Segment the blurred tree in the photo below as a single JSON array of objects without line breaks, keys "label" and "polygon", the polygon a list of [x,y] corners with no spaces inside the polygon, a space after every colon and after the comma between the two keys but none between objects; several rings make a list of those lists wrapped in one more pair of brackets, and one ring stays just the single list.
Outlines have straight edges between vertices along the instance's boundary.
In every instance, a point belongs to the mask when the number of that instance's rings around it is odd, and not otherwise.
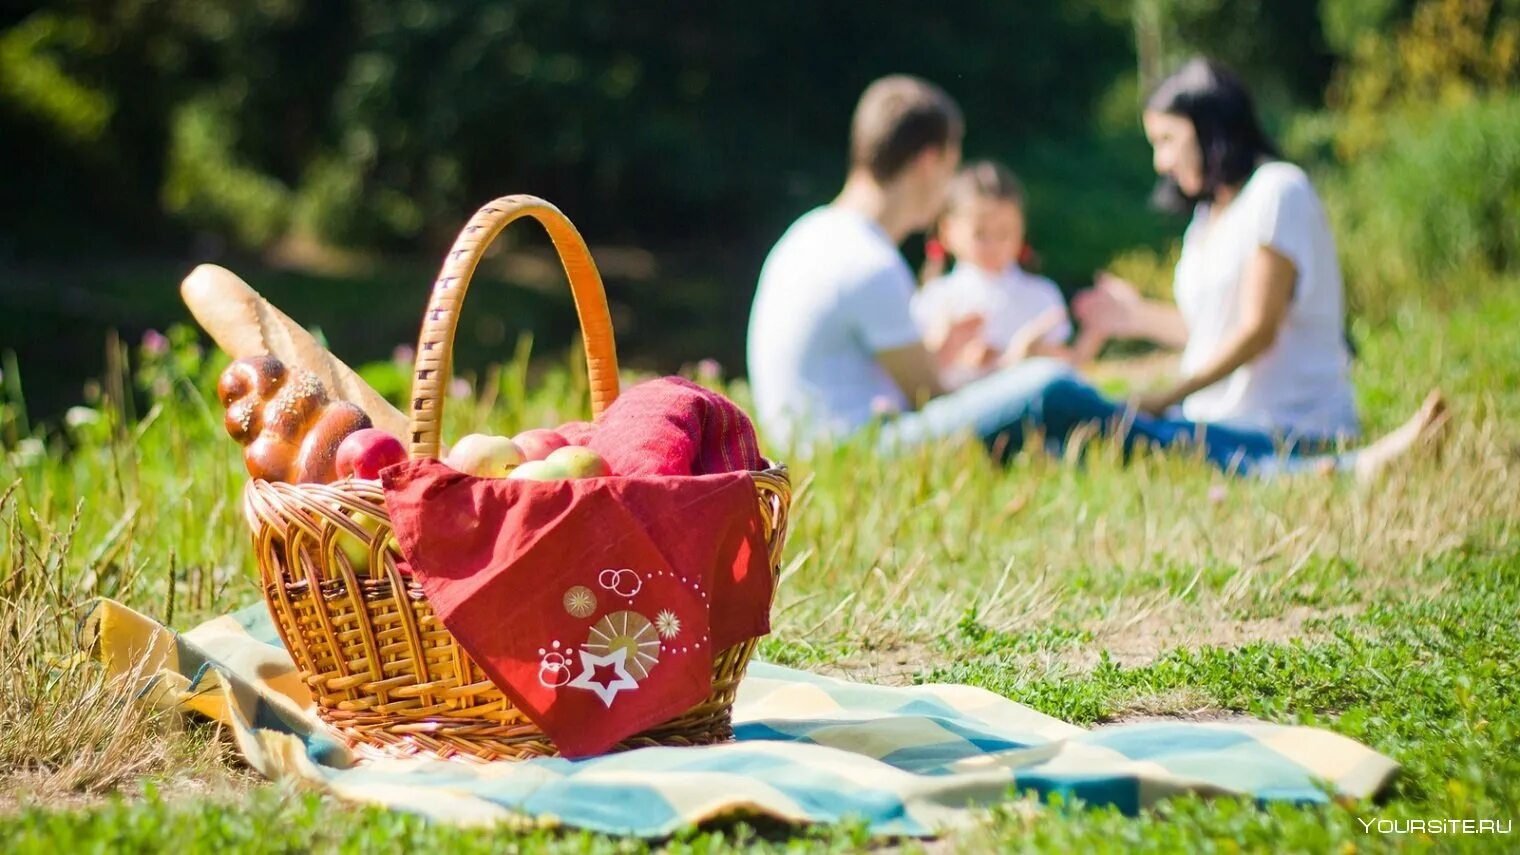
[{"label": "blurred tree", "polygon": [[[1336,57],[1325,39],[1321,22],[1321,4],[1338,5],[1328,0],[1133,0],[1132,13],[1142,95],[1190,55],[1202,53],[1225,62],[1250,82],[1258,100],[1277,110],[1319,102],[1332,73]],[[1355,2],[1380,2],[1376,0],[1351,0]]]},{"label": "blurred tree", "polygon": [[[392,249],[432,247],[480,200],[503,190],[533,192],[555,199],[601,238],[663,244],[775,235],[800,208],[827,198],[842,174],[849,113],[862,87],[879,74],[906,70],[938,81],[960,99],[971,122],[967,149],[1047,171],[1063,143],[1070,158],[1094,157],[1093,168],[1056,164],[1062,182],[1130,180],[1092,138],[1118,136],[1124,164],[1136,158],[1133,103],[1159,75],[1193,52],[1209,53],[1241,69],[1272,117],[1320,103],[1339,54],[1356,55],[1337,79],[1336,103],[1371,114],[1395,78],[1489,80],[1513,67],[1511,25],[1501,21],[1519,0],[1428,0],[1411,21],[1413,0],[1081,0],[1062,4],[992,4],[954,0],[927,12],[920,4],[822,5],[786,0],[760,4],[523,0],[54,0],[39,7],[0,1],[0,149],[11,177],[0,185],[0,255],[26,256],[70,249],[79,228],[90,227],[103,249],[177,245],[198,233],[258,249],[294,234],[338,246]],[[1442,45],[1481,9],[1485,36],[1436,53],[1412,45]],[[1400,47],[1378,42],[1376,34],[1411,20]],[[1073,187],[1093,199],[1103,187]]]},{"label": "blurred tree", "polygon": [[1329,30],[1350,57],[1337,72],[1328,100],[1341,115],[1334,142],[1341,157],[1348,160],[1382,143],[1389,110],[1422,111],[1469,103],[1482,95],[1520,86],[1520,0],[1422,0],[1407,10],[1393,0],[1360,0],[1361,17],[1343,13]]},{"label": "blurred tree", "polygon": [[880,74],[907,70],[937,80],[963,101],[976,140],[1080,134],[1107,82],[1130,63],[1127,19],[1103,0],[1058,5],[949,3],[930,13],[906,1],[823,8],[796,1],[700,8],[667,0],[636,4],[599,0],[570,4],[541,0],[338,0],[310,4],[292,0],[58,0],[30,14],[7,13],[0,49],[0,154],[30,167],[4,189],[3,226],[23,253],[60,223],[96,223],[127,243],[169,240],[194,228],[259,248],[294,230],[344,246],[406,246],[447,233],[481,197],[506,190],[537,192],[570,207],[588,229],[658,240],[775,228],[801,204],[817,200],[840,179],[849,113],[862,86]]}]

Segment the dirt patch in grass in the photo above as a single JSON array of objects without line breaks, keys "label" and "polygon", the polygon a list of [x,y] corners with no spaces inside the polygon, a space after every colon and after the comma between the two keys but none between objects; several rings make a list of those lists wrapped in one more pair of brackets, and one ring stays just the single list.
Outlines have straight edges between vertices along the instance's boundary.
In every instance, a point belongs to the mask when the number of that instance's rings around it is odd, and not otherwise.
[{"label": "dirt patch in grass", "polygon": [[810,669],[821,674],[873,685],[904,686],[913,684],[915,675],[942,663],[948,657],[942,649],[929,642],[906,640],[886,647],[860,652],[827,664],[820,664]]},{"label": "dirt patch in grass", "polygon": [[1169,714],[1156,714],[1121,712],[1101,721],[1095,729],[1112,726],[1152,723],[1181,722],[1235,724],[1266,724],[1270,723],[1238,711],[1206,707],[1198,709],[1185,710]]},{"label": "dirt patch in grass", "polygon": [[1261,720],[1235,710],[1225,709],[1215,706],[1207,695],[1196,688],[1183,687],[1162,693],[1135,698],[1127,703],[1099,722],[1099,726],[1163,722],[1193,722],[1238,724],[1263,723]]},{"label": "dirt patch in grass", "polygon": [[1174,613],[1157,613],[1130,624],[1109,625],[1094,631],[1094,642],[1073,652],[1067,664],[1088,671],[1098,663],[1101,651],[1106,650],[1113,662],[1126,667],[1136,667],[1150,664],[1172,649],[1210,647],[1232,648],[1255,642],[1283,643],[1296,639],[1312,641],[1322,636],[1320,630],[1307,626],[1311,621],[1356,615],[1362,610],[1361,605],[1347,605],[1328,609],[1303,606],[1290,607],[1280,615],[1262,618],[1238,619],[1186,619]]},{"label": "dirt patch in grass", "polygon": [[[1062,666],[1068,674],[1084,674],[1095,668],[1106,650],[1112,662],[1124,667],[1140,667],[1153,663],[1170,651],[1182,647],[1193,649],[1204,647],[1232,648],[1255,642],[1284,643],[1298,638],[1312,642],[1322,637],[1322,631],[1310,625],[1313,621],[1355,615],[1363,608],[1356,604],[1327,609],[1296,605],[1273,617],[1219,620],[1178,614],[1175,610],[1147,615],[1144,619],[1126,623],[1110,621],[1093,630],[1093,642],[1063,645],[1058,649],[1031,649],[1016,658],[1032,670],[1047,671],[1053,666]],[[874,685],[901,686],[913,684],[918,675],[949,664],[955,657],[940,644],[922,640],[906,639],[882,647],[859,651],[830,662],[808,666],[816,673]]]},{"label": "dirt patch in grass", "polygon": [[[141,795],[141,783],[134,782],[118,789],[102,790],[60,790],[52,776],[46,773],[22,772],[0,777],[0,817],[12,815],[33,807],[54,811],[80,811],[99,807],[118,797],[133,799]],[[228,764],[217,768],[193,768],[171,776],[150,778],[161,798],[170,802],[211,800],[231,802],[243,797],[252,789],[265,783],[262,777],[244,766]]]}]

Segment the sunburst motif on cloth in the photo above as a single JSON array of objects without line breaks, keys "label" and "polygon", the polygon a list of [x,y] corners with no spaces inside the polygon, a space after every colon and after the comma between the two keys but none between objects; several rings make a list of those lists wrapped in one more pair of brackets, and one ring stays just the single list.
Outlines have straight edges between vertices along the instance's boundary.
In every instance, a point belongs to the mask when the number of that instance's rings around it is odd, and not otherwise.
[{"label": "sunburst motif on cloth", "polygon": [[608,655],[619,648],[627,651],[625,666],[628,673],[636,680],[643,680],[659,659],[660,645],[658,634],[650,621],[641,614],[631,611],[620,611],[605,616],[593,626],[583,646],[585,650],[600,656]]},{"label": "sunburst motif on cloth", "polygon": [[586,617],[592,614],[597,604],[595,594],[586,586],[578,585],[570,588],[564,593],[563,603],[565,610],[574,617]]},{"label": "sunburst motif on cloth", "polygon": [[661,638],[668,639],[674,638],[680,631],[681,623],[678,617],[671,611],[667,609],[659,612],[656,617],[655,624],[658,633]]}]

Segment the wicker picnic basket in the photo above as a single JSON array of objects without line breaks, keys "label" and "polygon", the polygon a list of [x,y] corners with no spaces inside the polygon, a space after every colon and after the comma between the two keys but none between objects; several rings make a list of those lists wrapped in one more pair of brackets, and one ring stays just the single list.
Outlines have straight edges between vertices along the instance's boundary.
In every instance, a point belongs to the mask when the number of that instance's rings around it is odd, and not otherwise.
[{"label": "wicker picnic basket", "polygon": [[[419,584],[398,571],[382,487],[377,481],[348,479],[327,485],[249,481],[243,497],[264,594],[280,635],[313,696],[320,716],[354,747],[388,754],[425,752],[440,756],[494,760],[557,754],[555,746],[484,674],[436,617]],[[487,246],[509,223],[527,216],[545,226],[566,270],[583,333],[593,412],[600,414],[619,394],[618,370],[609,312],[600,277],[582,237],[556,207],[531,196],[508,196],[483,206],[463,229],[447,255],[429,301],[417,348],[407,441],[413,459],[439,456],[444,394],[450,376],[452,347],[461,304],[471,277]],[[750,639],[715,656],[710,695],[681,716],[621,742],[617,748],[714,743],[731,738],[730,710],[756,641]],[[752,474],[773,573],[777,573],[787,526],[791,487],[784,466]],[[367,567],[350,561],[336,538],[354,536],[369,547]],[[355,511],[373,518],[365,527],[355,523]]]}]

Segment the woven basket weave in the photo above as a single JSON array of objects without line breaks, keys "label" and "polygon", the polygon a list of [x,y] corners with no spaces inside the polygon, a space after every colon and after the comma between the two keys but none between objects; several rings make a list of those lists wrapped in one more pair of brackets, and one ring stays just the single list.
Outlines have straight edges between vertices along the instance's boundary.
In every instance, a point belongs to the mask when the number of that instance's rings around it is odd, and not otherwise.
[{"label": "woven basket weave", "polygon": [[[379,482],[348,479],[327,485],[249,481],[243,498],[263,590],[279,633],[311,691],[320,716],[352,745],[386,754],[432,753],[438,756],[495,760],[557,754],[555,746],[485,675],[437,618],[417,582],[397,571],[395,545]],[[443,405],[461,302],[484,250],[506,225],[524,216],[538,220],[548,231],[568,277],[584,337],[593,413],[601,413],[618,395],[617,363],[609,313],[599,274],[579,233],[554,206],[531,196],[508,196],[487,204],[468,222],[447,255],[427,307],[417,350],[408,442],[412,458],[438,457]],[[681,716],[620,743],[618,749],[646,746],[706,744],[731,739],[730,710],[756,641],[749,640],[716,655],[710,695]],[[791,492],[784,466],[751,473],[774,574],[779,570]],[[367,549],[367,561],[351,561],[356,542],[343,549],[343,538],[352,538]]]}]

